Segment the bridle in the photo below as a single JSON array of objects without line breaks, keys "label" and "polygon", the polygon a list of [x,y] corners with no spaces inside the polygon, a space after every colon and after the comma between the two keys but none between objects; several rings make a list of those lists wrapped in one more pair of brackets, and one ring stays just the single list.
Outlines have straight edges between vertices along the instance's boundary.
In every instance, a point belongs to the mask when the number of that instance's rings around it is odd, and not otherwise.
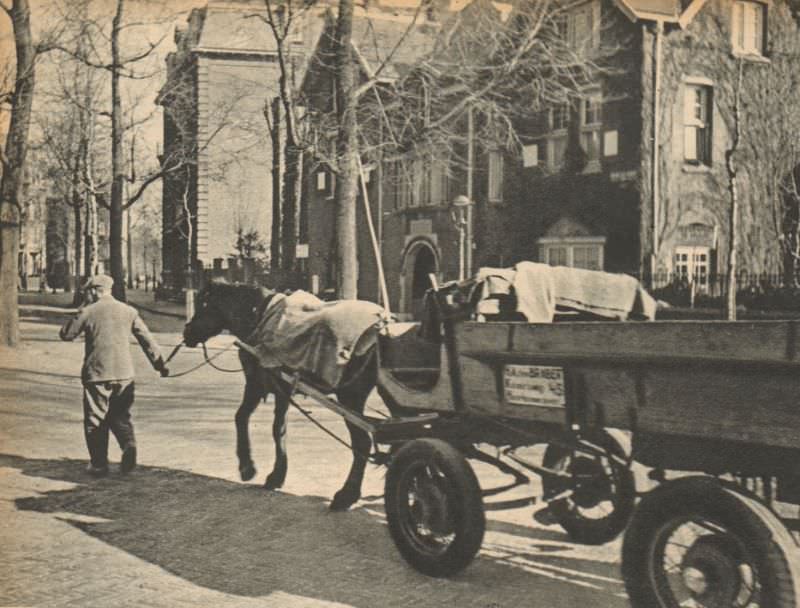
[{"label": "bridle", "polygon": [[[205,339],[200,342],[202,348],[204,357],[204,361],[197,365],[187,370],[168,376],[172,378],[184,376],[197,370],[206,365],[208,365],[218,371],[226,373],[237,373],[242,372],[244,368],[235,369],[223,368],[213,363],[213,360],[217,358],[234,347],[234,343],[212,356],[209,356]],[[250,333],[254,329],[256,324],[268,307],[275,294],[274,293],[268,296],[263,297],[261,302],[250,310],[253,320],[253,327],[248,331],[243,333]],[[231,326],[245,327],[250,324],[243,317],[240,321],[239,315],[232,315],[230,321]],[[185,344],[185,340],[175,346],[166,360],[165,364],[169,362]]]}]

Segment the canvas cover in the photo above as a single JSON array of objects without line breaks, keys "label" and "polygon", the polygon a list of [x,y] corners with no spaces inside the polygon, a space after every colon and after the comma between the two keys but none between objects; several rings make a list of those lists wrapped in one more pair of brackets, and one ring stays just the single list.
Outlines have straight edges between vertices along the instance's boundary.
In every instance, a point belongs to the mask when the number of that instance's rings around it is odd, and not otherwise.
[{"label": "canvas cover", "polygon": [[256,351],[261,365],[266,368],[286,367],[301,372],[308,378],[320,383],[326,388],[335,388],[339,384],[346,365],[354,354],[362,354],[373,342],[367,334],[382,321],[383,309],[374,303],[354,300],[324,302],[306,291],[297,291],[289,295],[277,294],[263,313],[255,329],[247,341]]},{"label": "canvas cover", "polygon": [[482,286],[482,298],[513,293],[516,297],[516,309],[531,323],[552,322],[557,307],[586,312],[613,319],[641,318],[651,320],[655,318],[656,302],[635,278],[628,275],[610,273],[530,262],[522,262],[510,269],[480,268],[477,278]]}]

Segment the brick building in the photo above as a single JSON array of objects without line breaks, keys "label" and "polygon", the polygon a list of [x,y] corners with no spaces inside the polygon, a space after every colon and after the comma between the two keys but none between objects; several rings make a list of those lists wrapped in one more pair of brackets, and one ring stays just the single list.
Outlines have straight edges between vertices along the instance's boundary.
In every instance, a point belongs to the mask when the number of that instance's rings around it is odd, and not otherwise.
[{"label": "brick building", "polygon": [[776,196],[758,177],[776,168],[780,154],[768,146],[776,134],[762,114],[779,103],[798,113],[800,99],[771,99],[769,89],[799,65],[798,25],[786,2],[747,0],[594,0],[571,8],[565,20],[572,45],[582,45],[588,54],[598,45],[621,45],[611,63],[613,70],[572,104],[551,108],[520,162],[510,162],[506,178],[517,185],[518,193],[509,192],[509,211],[519,232],[509,253],[514,259],[527,258],[552,263],[634,273],[658,282],[667,277],[692,277],[701,290],[726,269],[730,202],[726,155],[733,145],[736,88],[741,65],[741,124],[746,133],[736,153],[740,227],[739,268],[750,273],[780,272],[780,222],[775,223]]},{"label": "brick building", "polygon": [[[608,61],[595,82],[571,102],[531,118],[520,130],[523,139],[520,149],[502,150],[474,141],[470,185],[464,168],[448,167],[443,159],[363,159],[369,166],[367,191],[380,242],[392,309],[403,315],[415,315],[430,272],[443,281],[459,277],[459,233],[452,203],[456,196],[470,194],[474,201],[471,269],[525,260],[635,274],[651,282],[693,277],[701,291],[727,267],[729,183],[725,157],[733,142],[735,97],[739,66],[742,70],[740,95],[751,132],[739,145],[737,183],[741,212],[739,267],[747,272],[778,272],[782,263],[775,194],[760,176],[776,169],[779,152],[770,141],[777,136],[763,117],[772,107],[797,108],[798,97],[772,99],[768,90],[799,65],[797,24],[786,1],[734,0],[591,0],[571,5],[560,17],[559,30],[571,46],[590,57],[601,47]],[[307,172],[305,197],[310,273],[321,290],[333,287],[333,174],[322,164]],[[359,296],[376,299],[378,291],[376,270],[362,204],[359,200]],[[307,82],[319,91],[330,92],[330,74],[315,73],[315,64],[325,66],[324,48],[318,47]],[[354,39],[364,79],[375,65]],[[435,37],[436,23],[427,23]],[[411,178],[397,179],[398,171]]]}]

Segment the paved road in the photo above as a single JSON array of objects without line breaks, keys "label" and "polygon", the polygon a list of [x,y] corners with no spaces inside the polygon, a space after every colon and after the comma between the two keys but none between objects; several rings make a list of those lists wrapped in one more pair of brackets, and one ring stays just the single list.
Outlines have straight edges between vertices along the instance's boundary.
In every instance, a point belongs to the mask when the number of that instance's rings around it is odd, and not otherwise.
[{"label": "paved road", "polygon": [[[386,531],[382,497],[383,469],[370,467],[364,487],[365,498],[350,512],[330,514],[326,504],[344,478],[349,464],[349,453],[295,413],[290,417],[289,442],[290,472],[284,490],[266,493],[260,486],[271,460],[269,403],[255,413],[252,428],[255,458],[261,469],[255,481],[246,485],[237,480],[232,419],[241,391],[240,375],[205,372],[162,381],[137,353],[138,380],[135,413],[142,466],[127,478],[115,473],[103,480],[87,479],[81,426],[79,369],[82,345],[57,342],[55,325],[27,320],[22,323],[25,344],[18,352],[0,351],[0,572],[0,606],[101,607],[351,607],[456,606],[465,608],[572,607],[622,608],[627,605],[618,565],[619,541],[592,549],[572,544],[558,527],[543,527],[532,520],[533,507],[488,512],[488,529],[481,554],[465,572],[450,580],[433,580],[416,573],[401,559]],[[483,488],[495,487],[507,481],[490,470],[476,466]],[[178,357],[172,369],[178,371],[200,361],[198,353],[186,352]],[[343,431],[339,418],[308,403],[321,420]],[[219,358],[220,365],[237,367],[232,350]],[[176,335],[157,335],[167,347],[179,341]],[[230,341],[221,337],[215,346],[222,348]]]}]

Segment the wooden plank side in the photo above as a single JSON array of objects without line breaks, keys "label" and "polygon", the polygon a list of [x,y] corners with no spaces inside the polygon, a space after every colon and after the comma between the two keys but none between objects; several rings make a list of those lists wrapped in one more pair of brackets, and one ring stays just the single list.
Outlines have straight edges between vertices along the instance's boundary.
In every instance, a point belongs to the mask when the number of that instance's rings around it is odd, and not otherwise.
[{"label": "wooden plank side", "polygon": [[693,437],[746,442],[755,444],[800,449],[800,375],[789,373],[768,375],[754,373],[732,374],[717,370],[700,370],[688,375],[682,370],[660,369],[649,371],[645,376],[646,405],[638,409],[638,428],[643,431]]},{"label": "wooden plank side", "polygon": [[663,321],[659,322],[616,322],[541,324],[519,324],[514,328],[512,352],[522,354],[569,354],[591,356],[595,355],[615,357],[667,357],[740,361],[800,363],[795,342],[798,331],[798,321],[715,322]]},{"label": "wooden plank side", "polygon": [[504,351],[509,349],[509,334],[513,324],[505,323],[486,323],[469,322],[456,324],[455,333],[459,351]]}]

